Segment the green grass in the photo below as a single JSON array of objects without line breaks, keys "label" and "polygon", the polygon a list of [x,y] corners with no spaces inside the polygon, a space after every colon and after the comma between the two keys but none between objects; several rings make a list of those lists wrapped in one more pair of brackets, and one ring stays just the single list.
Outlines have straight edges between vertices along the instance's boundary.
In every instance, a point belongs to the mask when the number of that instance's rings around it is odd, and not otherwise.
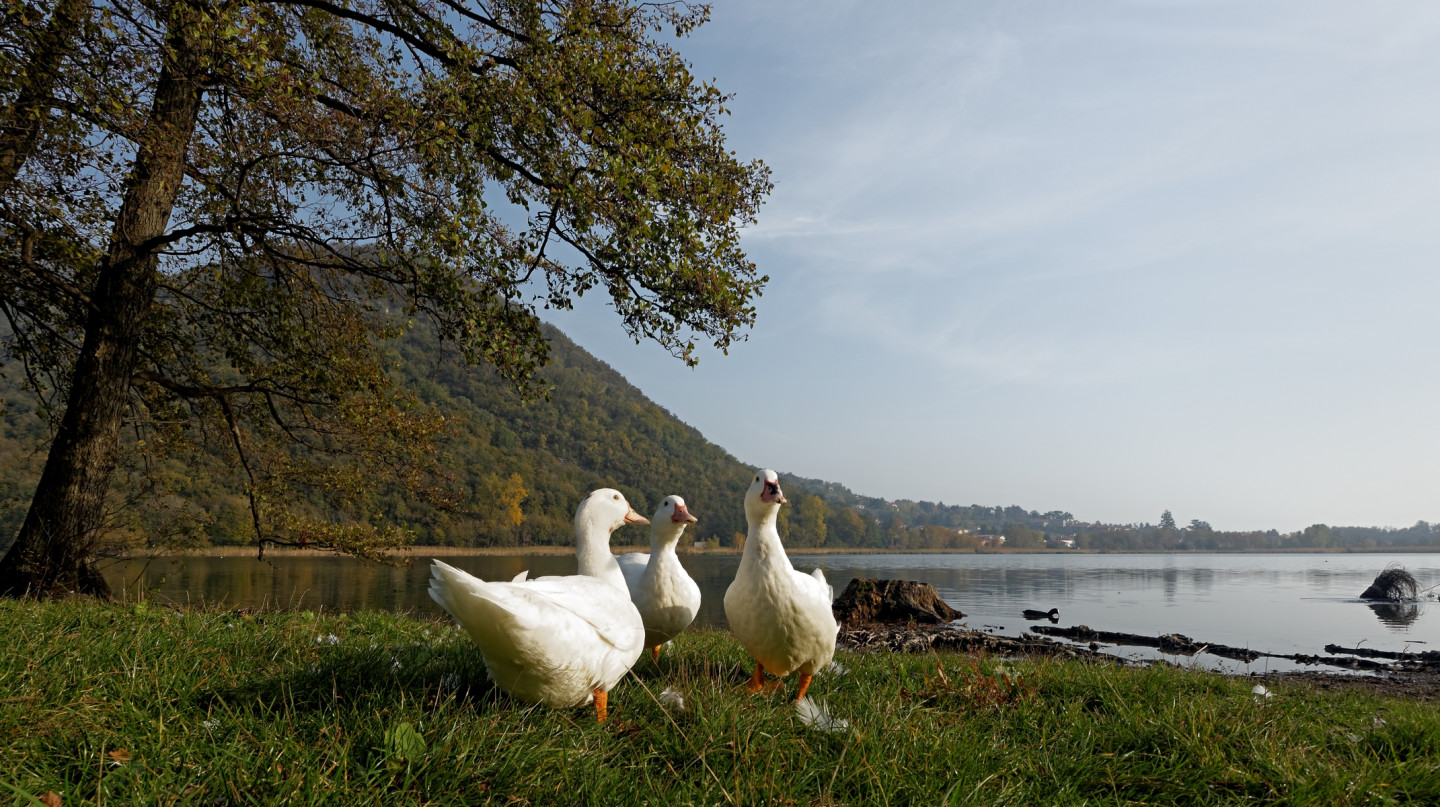
[{"label": "green grass", "polygon": [[[686,633],[656,667],[647,658],[611,694],[611,721],[597,726],[590,710],[552,710],[526,705],[492,691],[470,640],[447,624],[387,614],[236,613],[95,604],[0,601],[0,804],[32,804],[47,791],[59,792],[66,804],[772,804],[787,805],[1138,804],[1337,804],[1440,803],[1440,724],[1433,706],[1354,693],[1331,694],[1276,687],[1275,697],[1256,703],[1249,682],[1198,671],[1123,668],[1071,662],[838,654],[849,675],[819,675],[810,693],[852,724],[848,732],[827,733],[802,725],[783,695],[749,697],[735,690],[749,672],[748,659],[728,633]],[[684,692],[687,710],[667,713],[655,698],[668,686]]]}]

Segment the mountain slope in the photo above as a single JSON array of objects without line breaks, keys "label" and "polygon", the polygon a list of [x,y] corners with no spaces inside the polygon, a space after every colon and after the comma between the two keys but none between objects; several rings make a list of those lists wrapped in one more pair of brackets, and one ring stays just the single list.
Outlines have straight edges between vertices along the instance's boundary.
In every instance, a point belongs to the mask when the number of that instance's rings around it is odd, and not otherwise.
[{"label": "mountain slope", "polygon": [[[446,464],[469,481],[476,505],[484,507],[482,476],[519,474],[529,495],[523,504],[524,522],[513,531],[520,543],[568,543],[575,504],[593,488],[607,486],[621,490],[637,510],[648,515],[666,494],[683,495],[701,519],[687,535],[727,539],[745,528],[741,504],[751,469],[649,399],[606,364],[593,357],[553,327],[545,329],[552,346],[552,363],[539,374],[553,388],[549,401],[522,402],[489,368],[471,368],[438,353],[434,342],[415,334],[399,348],[405,382],[421,399],[457,416],[457,434],[445,449]],[[428,528],[419,537],[443,540],[455,530],[469,534],[464,519],[433,512],[411,526]],[[643,543],[643,534],[631,539]]]},{"label": "mountain slope", "polygon": [[[429,329],[419,325],[392,347],[398,381],[448,417],[453,433],[442,445],[442,462],[469,496],[454,512],[437,511],[399,490],[381,491],[374,505],[388,517],[414,531],[417,543],[465,545],[564,544],[571,542],[574,507],[590,491],[600,486],[620,489],[640,513],[649,514],[665,495],[682,494],[701,520],[686,533],[696,539],[717,538],[728,544],[745,526],[741,505],[751,469],[650,400],[617,373],[550,326],[545,330],[552,347],[552,363],[539,374],[553,389],[549,400],[523,401],[491,369],[468,367],[444,350]],[[0,427],[0,548],[8,546],[23,519],[43,461],[48,432],[31,395],[19,389],[12,367],[8,377],[0,375],[0,398],[9,404]],[[216,461],[219,471],[208,474],[199,465],[177,470],[174,494],[200,515],[200,542],[234,544],[253,542],[242,478]],[[129,513],[138,533],[160,532],[159,509]],[[519,525],[504,516],[506,496],[519,501]],[[129,498],[123,475],[117,475],[115,500]],[[644,531],[632,530],[625,537],[640,544],[649,541]]]}]

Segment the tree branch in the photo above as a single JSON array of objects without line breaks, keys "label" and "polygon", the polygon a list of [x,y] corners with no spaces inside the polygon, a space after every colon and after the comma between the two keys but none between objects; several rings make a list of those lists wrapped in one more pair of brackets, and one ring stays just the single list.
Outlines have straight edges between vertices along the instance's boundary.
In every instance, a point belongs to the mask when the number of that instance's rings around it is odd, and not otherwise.
[{"label": "tree branch", "polygon": [[245,471],[249,480],[247,491],[258,548],[258,560],[264,561],[265,545],[256,495],[257,482],[244,449],[241,433],[227,396],[222,394],[218,398],[224,416],[230,428],[231,436],[241,464]]},{"label": "tree branch", "polygon": [[461,16],[471,20],[522,43],[529,44],[533,42],[531,38],[519,32],[502,25],[495,19],[478,14],[469,10],[465,5],[454,0],[441,0],[442,3]]},{"label": "tree branch", "polygon": [[[466,66],[433,43],[392,23],[379,18],[321,0],[270,0],[276,5],[292,5],[305,7],[331,14],[394,36],[421,53],[451,68],[466,68],[474,72],[483,72],[483,67]],[[518,68],[518,63],[507,57],[487,53],[486,58],[489,62]]]},{"label": "tree branch", "polygon": [[141,370],[132,374],[132,383],[137,382],[155,384],[185,399],[227,398],[232,395],[243,394],[255,394],[280,397],[300,405],[321,405],[325,402],[307,399],[266,384],[255,383],[226,386],[199,386],[183,384],[151,371]]}]

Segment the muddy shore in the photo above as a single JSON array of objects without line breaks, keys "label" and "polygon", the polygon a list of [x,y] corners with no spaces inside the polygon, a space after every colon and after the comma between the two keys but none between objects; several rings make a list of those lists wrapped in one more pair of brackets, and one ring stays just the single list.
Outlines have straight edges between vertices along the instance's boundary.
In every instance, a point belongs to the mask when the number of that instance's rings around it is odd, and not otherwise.
[{"label": "muddy shore", "polygon": [[1181,635],[1148,636],[1093,630],[1087,627],[1063,628],[1036,626],[1020,637],[999,636],[980,631],[942,625],[842,624],[838,646],[854,652],[894,652],[920,654],[941,651],[1082,660],[1105,664],[1128,665],[1137,663],[1103,651],[1103,647],[1139,646],[1156,648],[1165,653],[1182,657],[1205,653],[1245,661],[1263,657],[1279,658],[1327,669],[1238,674],[1248,680],[1325,691],[1355,691],[1431,702],[1440,700],[1440,652],[1394,653],[1326,645],[1326,655],[1275,654],[1200,642]]}]

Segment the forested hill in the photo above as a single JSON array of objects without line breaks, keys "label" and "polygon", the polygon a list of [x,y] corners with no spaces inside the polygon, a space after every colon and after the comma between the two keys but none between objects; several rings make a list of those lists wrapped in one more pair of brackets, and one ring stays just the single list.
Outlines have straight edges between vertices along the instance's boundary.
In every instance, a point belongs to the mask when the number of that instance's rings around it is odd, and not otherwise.
[{"label": "forested hill", "polygon": [[[553,387],[549,401],[523,401],[489,369],[466,367],[455,359],[440,356],[433,342],[415,336],[402,345],[401,368],[407,383],[423,400],[458,418],[457,435],[446,445],[446,464],[469,482],[473,515],[412,511],[401,514],[418,532],[419,542],[467,544],[504,543],[569,543],[574,509],[582,497],[597,487],[615,487],[624,493],[636,510],[648,516],[666,495],[680,494],[701,519],[689,532],[695,539],[718,538],[728,544],[734,533],[746,529],[741,504],[751,469],[649,399],[606,364],[592,356],[552,326],[545,330],[552,347],[552,362],[539,375]],[[509,525],[496,502],[513,489],[515,475],[525,492],[519,525]],[[649,540],[644,530],[627,530],[624,540],[639,544]]]},{"label": "forested hill", "polygon": [[[701,519],[690,531],[697,539],[720,538],[728,545],[745,526],[741,502],[752,470],[654,403],[612,369],[549,326],[553,362],[539,374],[553,387],[550,400],[524,401],[489,368],[470,368],[443,350],[427,328],[416,327],[396,347],[398,381],[449,417],[454,433],[442,444],[443,464],[470,495],[453,511],[441,512],[396,489],[382,493],[377,507],[393,520],[412,529],[419,544],[518,545],[570,542],[575,505],[592,489],[608,486],[620,489],[638,511],[648,516],[666,494],[681,494]],[[10,404],[0,432],[0,547],[8,545],[21,523],[43,459],[44,423],[35,412],[34,398],[18,389],[13,365],[0,381],[0,396]],[[187,473],[173,491],[190,506],[203,511],[201,542],[232,544],[253,542],[240,475]],[[646,531],[632,528],[622,534],[626,542],[647,543]],[[136,527],[143,532],[155,526],[140,505]],[[114,498],[122,501],[131,492],[119,489]]]},{"label": "forested hill", "polygon": [[[440,511],[400,490],[384,491],[374,503],[377,510],[414,531],[416,543],[483,546],[571,543],[573,511],[582,496],[597,487],[616,487],[647,517],[665,495],[680,494],[700,519],[686,536],[730,546],[745,529],[742,501],[756,458],[737,459],[646,397],[619,374],[551,327],[552,362],[540,375],[553,388],[550,400],[523,401],[488,368],[469,368],[445,353],[425,328],[415,328],[395,348],[398,380],[450,418],[454,434],[443,445],[442,461],[468,495],[454,511]],[[1440,526],[1423,522],[1404,530],[1316,526],[1299,533],[1215,531],[1198,519],[1188,527],[1080,523],[1069,512],[875,498],[856,494],[838,483],[798,477],[778,468],[790,505],[782,510],[780,527],[788,545],[908,548],[964,548],[999,544],[1038,548],[1066,537],[1082,548],[1135,550],[1234,549],[1385,545],[1418,546],[1440,544]],[[161,506],[141,500],[117,520],[140,537],[166,532],[160,516],[177,511],[177,502],[198,515],[191,542],[234,545],[253,541],[241,477],[233,470],[207,474],[192,468],[177,468]],[[0,396],[10,407],[0,426],[0,548],[8,546],[23,518],[43,457],[45,425],[34,411],[34,400],[18,389],[13,365],[0,380]],[[627,543],[646,543],[646,531],[630,527],[618,539]],[[128,499],[134,491],[116,490],[116,501]]]}]

